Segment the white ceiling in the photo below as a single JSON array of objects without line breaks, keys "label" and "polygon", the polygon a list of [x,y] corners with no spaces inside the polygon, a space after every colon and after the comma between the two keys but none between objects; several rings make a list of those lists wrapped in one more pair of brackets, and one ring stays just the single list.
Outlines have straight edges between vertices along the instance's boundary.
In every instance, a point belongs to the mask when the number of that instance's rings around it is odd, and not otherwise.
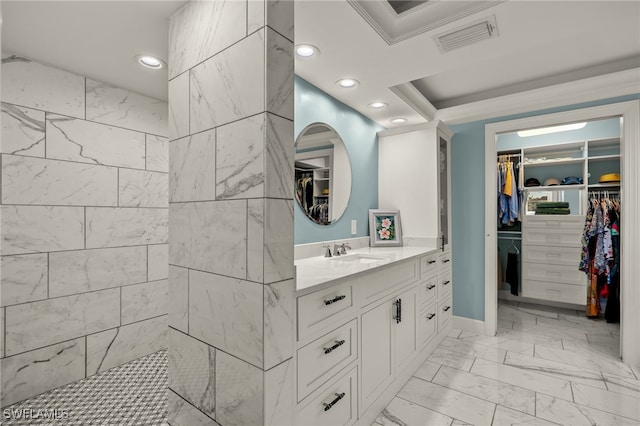
[{"label": "white ceiling", "polygon": [[[322,51],[316,60],[296,61],[296,73],[329,94],[386,127],[393,127],[388,119],[398,116],[408,117],[409,124],[425,122],[425,110],[434,112],[469,106],[471,102],[631,68],[640,69],[640,1],[514,1],[498,2],[476,13],[460,14],[461,18],[438,26],[431,21],[426,32],[415,31],[417,13],[443,2],[430,2],[398,17],[391,15],[385,23],[401,35],[403,22],[411,22],[410,38],[398,36],[390,45],[347,0],[297,0],[295,7],[295,42],[313,44]],[[152,0],[126,1],[18,1],[2,0],[2,51],[23,55],[44,63],[160,99],[167,99],[167,71],[155,72],[142,68],[133,61],[134,54],[150,53],[167,60],[168,18],[186,1]],[[496,15],[499,37],[441,54],[432,40],[433,36],[490,15]],[[352,77],[360,81],[358,88],[347,90],[337,88],[335,81],[343,77]],[[413,108],[390,89],[395,86],[414,93]],[[372,110],[366,106],[374,100],[386,101],[390,107],[381,111]]]},{"label": "white ceiling", "polygon": [[[346,0],[336,1],[300,1],[295,6],[295,41],[299,44],[306,43],[316,45],[322,53],[316,60],[296,60],[296,73],[319,88],[386,127],[394,127],[388,120],[393,117],[407,117],[410,124],[426,121],[425,117],[412,108],[389,88],[396,86],[406,87],[408,83],[418,80],[412,90],[424,97],[421,101],[430,106],[429,110],[460,107],[472,102],[593,76],[640,67],[640,1],[517,1],[497,2],[491,7],[390,45],[380,35]],[[496,15],[499,37],[441,54],[431,37],[490,15]],[[343,77],[355,78],[361,83],[356,89],[340,89],[334,82]],[[374,112],[366,106],[375,99],[389,103],[389,108]],[[400,27],[410,11],[395,19]],[[390,8],[386,8],[389,15],[394,13]]]},{"label": "white ceiling", "polygon": [[96,0],[74,1],[18,1],[2,0],[2,51],[22,55],[43,63],[159,99],[166,100],[168,88],[166,68],[157,72],[142,67],[133,60],[135,54],[151,54],[166,61],[168,54],[168,40],[169,18],[185,1],[152,0],[140,1],[100,1]]}]

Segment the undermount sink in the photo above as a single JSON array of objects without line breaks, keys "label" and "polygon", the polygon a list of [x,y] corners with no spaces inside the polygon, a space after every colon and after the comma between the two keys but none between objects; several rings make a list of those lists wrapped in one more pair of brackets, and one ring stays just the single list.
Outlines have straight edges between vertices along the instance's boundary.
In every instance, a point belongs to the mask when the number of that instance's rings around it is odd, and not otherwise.
[{"label": "undermount sink", "polygon": [[375,263],[386,259],[384,257],[367,254],[361,253],[354,253],[350,254],[338,256],[334,256],[330,258],[331,261],[350,262],[365,263],[363,264]]}]

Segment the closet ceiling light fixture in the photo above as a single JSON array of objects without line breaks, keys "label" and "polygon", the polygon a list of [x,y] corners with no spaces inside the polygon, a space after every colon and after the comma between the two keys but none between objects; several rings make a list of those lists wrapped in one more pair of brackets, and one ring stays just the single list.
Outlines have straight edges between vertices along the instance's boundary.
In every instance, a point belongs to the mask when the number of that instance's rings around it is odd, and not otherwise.
[{"label": "closet ceiling light fixture", "polygon": [[166,63],[160,59],[156,57],[149,55],[137,55],[133,58],[141,65],[147,68],[155,70],[159,70],[166,67]]},{"label": "closet ceiling light fixture", "polygon": [[339,87],[344,88],[352,88],[356,87],[360,84],[357,80],[349,78],[345,78],[337,81],[336,83]]},{"label": "closet ceiling light fixture", "polygon": [[308,59],[316,57],[320,55],[320,52],[318,48],[312,45],[306,44],[301,44],[296,46],[295,51],[297,56],[302,59]]},{"label": "closet ceiling light fixture", "polygon": [[390,120],[392,124],[403,124],[407,122],[407,119],[402,117],[398,117]]},{"label": "closet ceiling light fixture", "polygon": [[564,125],[554,126],[542,128],[532,129],[520,131],[517,132],[518,136],[523,137],[527,137],[559,132],[573,130],[577,130],[585,127],[587,123],[585,121],[580,123],[575,123]]},{"label": "closet ceiling light fixture", "polygon": [[388,106],[388,104],[384,102],[378,101],[374,102],[373,102],[368,105],[370,109],[382,109]]}]

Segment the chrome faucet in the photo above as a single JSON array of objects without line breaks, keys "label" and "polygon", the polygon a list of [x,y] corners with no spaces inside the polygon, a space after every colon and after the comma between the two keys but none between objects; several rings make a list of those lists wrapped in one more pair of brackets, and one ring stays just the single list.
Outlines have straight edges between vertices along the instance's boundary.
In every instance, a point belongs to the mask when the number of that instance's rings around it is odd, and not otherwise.
[{"label": "chrome faucet", "polygon": [[330,245],[327,245],[329,244],[321,246],[325,249],[324,257],[332,257],[332,254],[330,249]]},{"label": "chrome faucet", "polygon": [[341,245],[338,245],[334,243],[334,254],[335,256],[342,255],[346,255],[347,253],[347,249],[351,249],[351,246],[346,243],[342,243]]}]

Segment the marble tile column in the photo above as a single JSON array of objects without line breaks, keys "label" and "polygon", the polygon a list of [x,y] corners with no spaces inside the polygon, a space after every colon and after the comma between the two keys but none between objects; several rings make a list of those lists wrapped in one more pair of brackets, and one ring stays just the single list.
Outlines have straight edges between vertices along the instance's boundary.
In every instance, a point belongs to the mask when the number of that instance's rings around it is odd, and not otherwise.
[{"label": "marble tile column", "polygon": [[213,425],[284,425],[293,423],[294,266],[293,262],[293,1],[251,0],[190,1],[171,18],[169,66],[169,177],[169,291],[170,297],[169,328],[169,421],[172,426]]}]

